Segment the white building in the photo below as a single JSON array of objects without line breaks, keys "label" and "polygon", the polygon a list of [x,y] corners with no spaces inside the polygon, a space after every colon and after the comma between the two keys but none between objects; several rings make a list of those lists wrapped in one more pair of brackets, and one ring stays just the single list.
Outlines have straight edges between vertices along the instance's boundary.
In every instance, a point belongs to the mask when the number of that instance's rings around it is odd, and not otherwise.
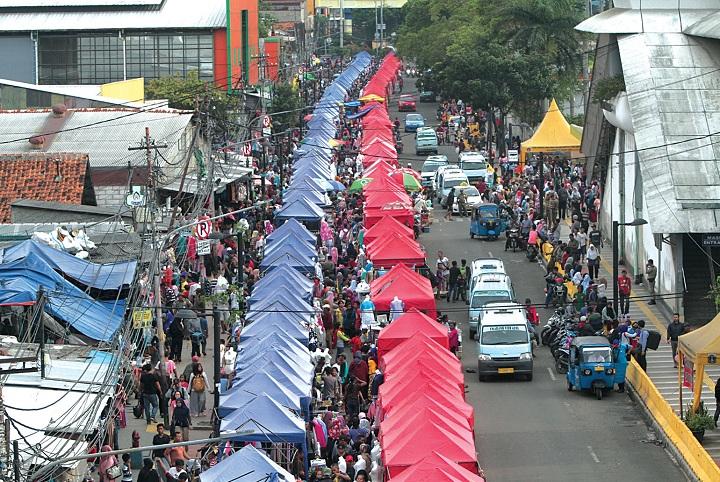
[{"label": "white building", "polygon": [[647,259],[653,259],[658,267],[657,287],[664,303],[670,310],[684,313],[688,321],[705,322],[712,318],[715,308],[707,293],[712,282],[720,272],[720,212],[720,41],[720,0],[615,0],[614,8],[594,16],[579,24],[577,30],[599,34],[591,93],[599,89],[605,79],[622,76],[626,88],[602,105],[589,102],[582,150],[595,163],[589,163],[594,176],[606,179],[601,228],[608,237],[612,231],[612,220],[627,223],[636,218],[647,219],[648,225],[621,228],[619,243],[629,274],[643,274]]}]

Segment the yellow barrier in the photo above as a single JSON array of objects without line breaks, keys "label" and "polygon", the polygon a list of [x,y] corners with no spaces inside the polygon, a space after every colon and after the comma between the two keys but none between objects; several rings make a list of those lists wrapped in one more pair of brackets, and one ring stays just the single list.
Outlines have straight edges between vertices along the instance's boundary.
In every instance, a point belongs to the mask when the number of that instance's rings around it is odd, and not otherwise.
[{"label": "yellow barrier", "polygon": [[652,381],[634,359],[628,365],[626,375],[626,381],[632,385],[639,398],[641,398],[656,421],[676,448],[690,468],[701,481],[720,481],[720,468],[699,442],[695,438],[685,424],[677,415],[672,408],[659,392]]}]

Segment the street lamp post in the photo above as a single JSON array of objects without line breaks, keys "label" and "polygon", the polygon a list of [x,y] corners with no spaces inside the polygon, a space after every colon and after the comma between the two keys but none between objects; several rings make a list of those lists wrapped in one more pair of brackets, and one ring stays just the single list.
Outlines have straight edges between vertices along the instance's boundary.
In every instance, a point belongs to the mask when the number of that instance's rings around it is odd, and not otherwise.
[{"label": "street lamp post", "polygon": [[628,223],[621,223],[617,221],[613,221],[612,241],[613,257],[612,275],[613,277],[613,309],[617,317],[618,313],[618,309],[619,287],[618,282],[619,260],[619,248],[618,244],[619,234],[619,226],[640,226],[648,223],[645,219],[637,218]]}]

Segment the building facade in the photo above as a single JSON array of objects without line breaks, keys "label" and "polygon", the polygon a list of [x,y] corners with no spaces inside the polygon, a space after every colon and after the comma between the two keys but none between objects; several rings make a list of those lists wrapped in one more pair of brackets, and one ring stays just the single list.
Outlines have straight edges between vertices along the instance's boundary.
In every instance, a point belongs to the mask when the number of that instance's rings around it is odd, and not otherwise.
[{"label": "building facade", "polygon": [[219,88],[244,84],[256,84],[258,77],[257,59],[259,50],[258,0],[90,0],[63,0],[62,5],[46,0],[8,0],[0,3],[0,57],[4,60],[0,66],[0,78],[38,84],[64,85],[77,84],[96,85],[142,77],[148,80],[175,75],[185,76],[194,70],[202,80],[214,81]]}]

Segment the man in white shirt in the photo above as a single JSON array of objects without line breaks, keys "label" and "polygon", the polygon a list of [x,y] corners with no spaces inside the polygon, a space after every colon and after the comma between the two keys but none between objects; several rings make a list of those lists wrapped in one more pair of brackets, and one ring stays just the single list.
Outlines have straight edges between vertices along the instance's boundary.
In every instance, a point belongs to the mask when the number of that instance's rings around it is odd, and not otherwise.
[{"label": "man in white shirt", "polygon": [[438,274],[440,274],[441,278],[438,289],[438,291],[447,291],[447,280],[449,276],[449,270],[450,264],[448,258],[444,256],[443,252],[440,249],[438,252],[438,257],[436,263],[436,267]]},{"label": "man in white shirt", "polygon": [[167,474],[168,478],[168,481],[180,481],[180,474],[187,474],[185,468],[185,462],[182,460],[176,460],[174,466],[168,470]]}]

